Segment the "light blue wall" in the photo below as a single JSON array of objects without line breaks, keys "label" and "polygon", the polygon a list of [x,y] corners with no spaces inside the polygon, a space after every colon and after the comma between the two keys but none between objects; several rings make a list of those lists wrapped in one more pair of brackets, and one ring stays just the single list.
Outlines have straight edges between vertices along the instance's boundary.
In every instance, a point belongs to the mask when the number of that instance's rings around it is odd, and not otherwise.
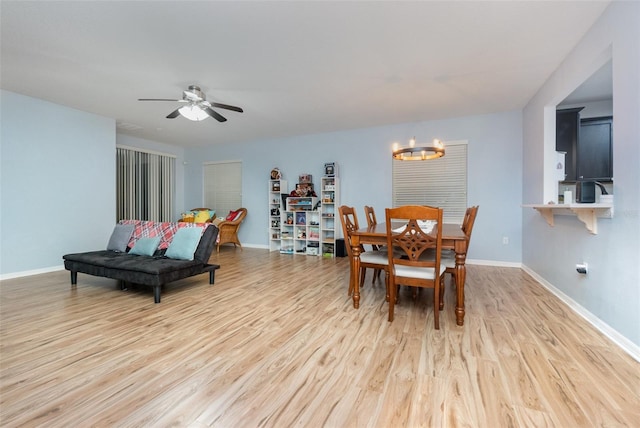
[{"label": "light blue wall", "polygon": [[[372,205],[380,214],[391,205],[391,146],[394,141],[406,141],[413,136],[429,142],[435,137],[445,141],[468,140],[468,205],[480,204],[480,208],[474,231],[474,236],[468,257],[472,259],[519,263],[521,259],[521,221],[522,179],[520,170],[522,163],[522,123],[520,111],[424,122],[260,141],[244,144],[225,144],[185,150],[185,208],[202,205],[203,201],[202,165],[206,162],[241,160],[243,165],[243,204],[248,210],[248,215],[240,231],[240,240],[247,246],[267,247],[268,243],[268,182],[271,169],[278,166],[292,189],[302,173],[312,174],[314,182],[318,185],[325,162],[337,162],[340,184],[340,203],[357,207],[360,218],[364,221],[363,205]],[[504,236],[509,237],[509,245],[501,244]]]},{"label": "light blue wall", "polygon": [[1,91],[1,190],[0,225],[1,229],[0,276],[9,277],[11,273],[61,268],[64,253],[105,248],[115,221],[115,120],[109,119],[6,91]]},{"label": "light blue wall", "polygon": [[[523,208],[523,264],[563,293],[603,323],[640,347],[640,173],[640,44],[640,2],[613,2],[558,69],[524,109],[524,181],[523,194],[525,203],[542,203],[544,183],[542,172],[546,168],[543,160],[545,151],[543,110],[559,102],[598,68],[605,54],[613,57],[613,105],[614,127],[613,150],[614,180],[613,190],[615,209],[614,219],[598,219],[598,235],[591,235],[576,217],[555,216],[555,227],[551,227],[531,208]],[[584,277],[575,271],[575,264],[584,261],[589,264],[589,274]]]}]

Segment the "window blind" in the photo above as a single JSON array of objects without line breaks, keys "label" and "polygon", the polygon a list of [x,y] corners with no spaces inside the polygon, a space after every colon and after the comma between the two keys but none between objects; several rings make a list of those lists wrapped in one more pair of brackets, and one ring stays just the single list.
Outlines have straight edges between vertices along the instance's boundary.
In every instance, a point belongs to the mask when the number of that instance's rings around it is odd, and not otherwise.
[{"label": "window blind", "polygon": [[203,169],[204,206],[216,210],[216,216],[221,217],[226,216],[229,211],[236,210],[242,206],[242,163],[239,161],[232,161],[228,162],[217,162],[204,164]]},{"label": "window blind", "polygon": [[426,205],[443,208],[443,221],[451,223],[462,223],[467,206],[467,141],[445,143],[445,156],[437,159],[422,161],[407,161],[393,160],[392,173],[392,202],[394,207],[405,205]]},{"label": "window blind", "polygon": [[116,193],[117,197],[116,206],[117,211],[116,215],[117,220],[130,219],[161,221],[173,221],[175,186],[175,157],[168,155],[139,151],[130,148],[116,147],[116,154]]}]

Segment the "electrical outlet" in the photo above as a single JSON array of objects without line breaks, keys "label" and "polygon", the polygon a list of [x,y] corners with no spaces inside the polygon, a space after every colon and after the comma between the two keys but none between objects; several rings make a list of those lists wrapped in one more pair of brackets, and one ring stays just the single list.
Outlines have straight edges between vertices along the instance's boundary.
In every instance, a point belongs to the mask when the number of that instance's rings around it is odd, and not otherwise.
[{"label": "electrical outlet", "polygon": [[506,236],[505,235],[502,239],[503,246],[504,245],[508,245],[509,243],[509,238]]},{"label": "electrical outlet", "polygon": [[580,264],[578,264],[576,265],[576,269],[579,274],[581,274],[586,275],[588,272],[588,263],[584,262]]}]

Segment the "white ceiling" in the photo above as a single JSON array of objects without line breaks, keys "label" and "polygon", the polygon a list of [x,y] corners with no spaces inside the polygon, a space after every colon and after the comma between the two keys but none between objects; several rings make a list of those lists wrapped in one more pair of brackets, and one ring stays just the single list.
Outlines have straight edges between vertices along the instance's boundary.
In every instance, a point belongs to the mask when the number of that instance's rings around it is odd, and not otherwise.
[{"label": "white ceiling", "polygon": [[[116,119],[120,133],[186,147],[229,142],[239,142],[522,109],[604,10],[609,1],[534,1],[316,2],[175,1],[33,2],[1,1],[1,88]],[[229,120],[221,124],[213,119],[193,123],[183,118],[164,119],[177,106],[169,102],[138,102],[137,98],[179,98],[189,84],[199,84],[209,100],[244,107],[244,113],[217,110]]]}]

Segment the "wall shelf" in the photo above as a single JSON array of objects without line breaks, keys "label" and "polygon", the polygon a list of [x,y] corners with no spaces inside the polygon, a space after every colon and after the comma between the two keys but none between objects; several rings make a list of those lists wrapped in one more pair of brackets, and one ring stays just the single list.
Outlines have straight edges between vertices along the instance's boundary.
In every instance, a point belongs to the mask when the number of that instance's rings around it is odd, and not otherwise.
[{"label": "wall shelf", "polygon": [[584,223],[588,231],[593,234],[597,234],[597,218],[612,218],[614,210],[612,204],[604,203],[591,203],[581,204],[576,203],[572,204],[527,204],[522,206],[532,208],[538,211],[550,226],[554,227],[554,215],[571,215],[575,216]]}]

